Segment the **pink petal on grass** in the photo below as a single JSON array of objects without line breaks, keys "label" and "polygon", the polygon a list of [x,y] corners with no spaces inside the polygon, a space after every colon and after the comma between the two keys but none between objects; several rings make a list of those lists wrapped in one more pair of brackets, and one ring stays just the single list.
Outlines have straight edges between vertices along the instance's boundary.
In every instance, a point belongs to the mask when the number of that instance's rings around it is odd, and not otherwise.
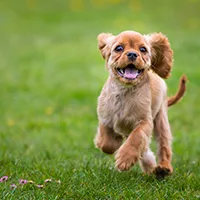
[{"label": "pink petal on grass", "polygon": [[37,187],[39,188],[43,188],[45,186],[38,184]]},{"label": "pink petal on grass", "polygon": [[8,180],[8,176],[4,176],[0,178],[0,182],[6,182]]},{"label": "pink petal on grass", "polygon": [[10,187],[12,189],[16,189],[17,187],[17,185],[15,184],[11,184]]},{"label": "pink petal on grass", "polygon": [[52,179],[46,179],[44,182],[46,183],[51,182],[52,182]]},{"label": "pink petal on grass", "polygon": [[27,180],[22,179],[18,181],[20,182],[19,183],[24,185],[25,184],[29,183],[28,182]]}]

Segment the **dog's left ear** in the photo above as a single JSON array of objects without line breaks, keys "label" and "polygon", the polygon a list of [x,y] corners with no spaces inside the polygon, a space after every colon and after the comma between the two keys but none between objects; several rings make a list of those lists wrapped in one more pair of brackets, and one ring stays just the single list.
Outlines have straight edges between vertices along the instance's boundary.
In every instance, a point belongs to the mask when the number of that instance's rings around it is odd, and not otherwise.
[{"label": "dog's left ear", "polygon": [[150,45],[151,49],[151,69],[161,77],[166,79],[167,78],[170,76],[171,68],[172,70],[173,58],[173,52],[170,46],[170,44],[167,37],[165,36],[161,33],[154,33],[154,34],[147,36],[146,37]]},{"label": "dog's left ear", "polygon": [[101,52],[103,58],[107,60],[108,60],[109,57],[111,53],[111,42],[114,37],[111,33],[103,33],[99,34],[97,38],[98,42],[98,47]]}]

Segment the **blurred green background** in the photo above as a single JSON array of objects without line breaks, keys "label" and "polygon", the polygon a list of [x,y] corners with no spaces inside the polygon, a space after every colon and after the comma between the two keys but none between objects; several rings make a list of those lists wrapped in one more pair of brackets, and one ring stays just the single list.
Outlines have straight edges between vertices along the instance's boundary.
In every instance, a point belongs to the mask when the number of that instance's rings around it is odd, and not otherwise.
[{"label": "blurred green background", "polygon": [[[10,180],[1,187],[3,198],[14,199],[19,197],[36,199],[77,198],[99,199],[103,197],[107,199],[122,199],[134,196],[138,198],[145,197],[145,193],[151,199],[168,197],[187,198],[190,194],[196,198],[200,196],[198,188],[200,170],[199,165],[200,144],[199,132],[200,106],[199,102],[200,66],[199,62],[200,50],[200,0],[159,1],[137,0],[103,0],[99,1],[85,0],[59,0],[55,1],[23,0],[1,0],[0,5],[0,99],[0,175],[8,175]],[[168,37],[174,52],[174,66],[171,77],[167,80],[169,96],[174,94],[177,89],[180,75],[187,74],[189,81],[186,95],[181,103],[169,109],[169,118],[174,137],[173,147],[174,151],[173,163],[176,174],[165,183],[160,184],[155,180],[143,179],[141,171],[136,167],[125,174],[120,174],[115,171],[113,157],[105,155],[94,148],[93,141],[96,132],[97,122],[96,112],[97,98],[108,75],[105,69],[103,60],[97,48],[97,35],[102,32],[109,32],[117,34],[125,30],[134,30],[144,34],[155,32],[162,32]],[[8,184],[15,183],[21,178],[32,179],[41,183],[44,179],[49,177],[62,180],[62,186],[54,185],[41,191],[28,188],[19,188],[11,192]],[[111,185],[112,190],[105,187],[108,181]],[[192,184],[189,188],[186,184]],[[119,192],[118,187],[123,189]],[[181,189],[182,193],[178,193]],[[139,191],[136,195],[135,191]]]}]

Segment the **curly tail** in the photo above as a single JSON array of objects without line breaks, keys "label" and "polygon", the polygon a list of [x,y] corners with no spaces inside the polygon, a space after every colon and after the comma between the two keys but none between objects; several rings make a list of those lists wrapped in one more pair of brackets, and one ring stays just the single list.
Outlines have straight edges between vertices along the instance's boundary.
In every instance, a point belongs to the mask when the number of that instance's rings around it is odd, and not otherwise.
[{"label": "curly tail", "polygon": [[174,96],[168,98],[168,107],[179,102],[183,96],[186,90],[186,85],[187,79],[186,75],[182,75],[182,77],[180,79],[179,88],[177,92]]}]

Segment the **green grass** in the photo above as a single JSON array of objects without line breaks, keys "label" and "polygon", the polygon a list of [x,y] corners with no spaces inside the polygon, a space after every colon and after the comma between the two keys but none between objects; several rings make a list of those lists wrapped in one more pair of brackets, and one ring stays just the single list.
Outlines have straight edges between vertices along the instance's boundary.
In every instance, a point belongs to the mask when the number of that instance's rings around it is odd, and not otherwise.
[{"label": "green grass", "polygon": [[[19,1],[9,0],[0,2],[0,93],[1,97],[0,106],[0,177],[6,174],[10,178],[4,183],[0,183],[0,199],[153,199],[200,199],[200,141],[199,132],[200,106],[199,102],[200,66],[199,62],[200,48],[200,4],[198,0],[166,1],[166,3],[157,0],[153,1],[144,0],[140,1],[84,1],[80,0],[76,1],[39,1],[35,0]],[[109,156],[102,153],[94,147],[93,141],[96,131],[97,123],[96,108],[98,96],[107,76],[103,61],[97,48],[96,36],[101,32],[111,32],[116,34],[123,30],[131,30],[143,33],[162,32],[168,36],[174,51],[174,67],[171,78],[167,80],[169,96],[176,91],[181,74],[186,73],[189,79],[187,93],[182,102],[169,109],[169,118],[174,137],[173,148],[173,158],[174,174],[164,180],[158,180],[153,176],[144,176],[137,165],[131,171],[120,173],[115,170],[113,156]],[[51,178],[53,182],[46,184],[44,188],[40,189],[29,183],[14,190],[10,190],[10,184],[18,184],[19,179],[33,180],[37,184],[42,184],[46,178]],[[60,179],[61,185],[55,181]]]}]

